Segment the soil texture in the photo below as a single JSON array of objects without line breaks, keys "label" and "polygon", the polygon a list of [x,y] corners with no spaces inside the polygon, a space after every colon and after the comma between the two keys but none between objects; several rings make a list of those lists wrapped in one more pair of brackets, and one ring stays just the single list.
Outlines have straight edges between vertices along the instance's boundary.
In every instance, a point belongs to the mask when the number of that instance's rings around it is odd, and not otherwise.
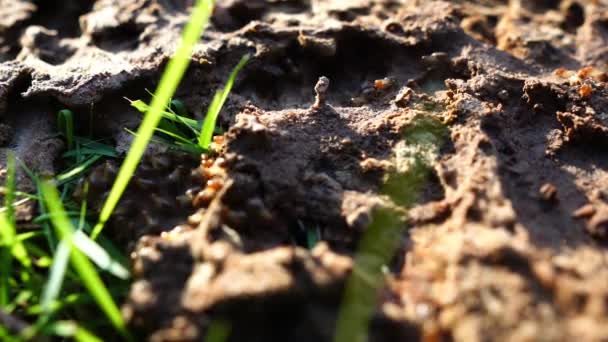
[{"label": "soil texture", "polygon": [[[199,160],[152,145],[108,229],[130,254],[134,280],[122,312],[141,339],[153,341],[201,341],[212,322],[225,321],[232,327],[230,341],[331,341],[346,281],[353,271],[353,257],[377,207],[398,207],[405,212],[397,254],[387,269],[370,326],[369,341],[599,341],[608,339],[608,152],[608,2],[601,0],[478,0],[449,2],[406,0],[218,0],[211,25],[195,50],[190,67],[176,95],[199,120],[214,94],[244,53],[253,58],[241,73],[219,121],[226,133],[214,139],[214,153]],[[128,148],[130,137],[123,128],[135,128],[142,116],[123,98],[147,100],[176,45],[193,1],[159,0],[68,0],[62,1],[0,0],[0,139],[2,160],[9,149],[38,173],[56,173],[64,146],[56,136],[55,113],[66,107],[78,113],[77,128],[100,137],[113,137],[119,152]],[[404,203],[384,190],[392,175],[409,172],[412,154],[422,155],[429,168],[419,192],[391,181],[396,193],[414,197]],[[447,133],[435,149],[426,150],[404,133],[423,118],[443,123]],[[91,171],[89,199],[97,211],[118,167],[115,161],[103,161]],[[31,219],[33,207],[19,210],[21,221]],[[18,185],[22,191],[33,190],[25,174]],[[318,241],[310,242],[311,230]]]}]

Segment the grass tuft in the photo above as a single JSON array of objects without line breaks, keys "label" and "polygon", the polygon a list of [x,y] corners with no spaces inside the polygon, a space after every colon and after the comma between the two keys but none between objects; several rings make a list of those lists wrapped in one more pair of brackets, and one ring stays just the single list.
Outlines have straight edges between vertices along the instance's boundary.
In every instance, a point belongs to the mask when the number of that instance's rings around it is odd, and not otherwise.
[{"label": "grass tuft", "polygon": [[117,330],[123,337],[128,338],[128,333],[126,329],[126,324],[123,319],[121,314],[110,293],[104,284],[92,263],[87,258],[76,246],[75,239],[75,230],[64,209],[58,192],[54,185],[49,181],[43,181],[41,184],[43,199],[51,214],[51,219],[56,231],[62,242],[68,246],[68,252],[72,266],[76,271],[82,283],[87,289],[97,304]]},{"label": "grass tuft", "polygon": [[[155,142],[162,144],[174,149],[198,155],[208,152],[213,136],[217,129],[216,125],[218,116],[230,93],[234,84],[235,80],[239,73],[249,61],[250,55],[244,55],[231,73],[226,84],[220,91],[216,92],[212,101],[209,106],[205,119],[201,121],[194,120],[186,116],[188,111],[180,100],[172,100],[170,106],[168,106],[161,112],[162,118],[155,130],[157,134],[154,138]],[[133,107],[144,113],[148,112],[151,108],[146,103],[140,100],[134,101],[127,99]],[[130,131],[134,136],[138,134]]]},{"label": "grass tuft", "polygon": [[211,143],[218,116],[223,106],[224,105],[231,90],[238,74],[248,62],[251,57],[248,55],[244,55],[232,72],[224,88],[220,91],[216,93],[208,109],[201,131],[198,141],[198,145],[203,149],[208,149]]},{"label": "grass tuft", "polygon": [[[225,103],[239,72],[249,60],[249,56],[244,56],[232,72],[224,88],[217,92],[208,110],[205,120],[198,121],[187,117],[186,107],[178,100],[171,99],[189,64],[193,47],[208,24],[215,3],[211,0],[198,0],[191,18],[184,31],[182,42],[165,70],[150,106],[140,101],[131,101],[132,105],[146,114],[94,227],[87,209],[88,184],[83,181],[91,168],[104,158],[119,158],[114,148],[99,141],[76,135],[73,111],[66,109],[57,112],[58,134],[65,139],[67,150],[62,156],[65,169],[51,180],[43,180],[22,161],[9,154],[7,158],[6,183],[0,190],[0,194],[4,195],[4,205],[0,210],[0,312],[24,322],[24,329],[10,329],[0,325],[0,340],[17,341],[49,336],[80,341],[101,341],[92,332],[110,325],[114,328],[103,332],[101,336],[113,336],[114,329],[126,340],[132,339],[115,299],[126,295],[129,274],[126,257],[101,232],[116,206],[155,132],[161,137],[169,137],[171,144],[191,153],[205,153],[210,146],[219,112]],[[37,203],[39,214],[29,223],[39,229],[18,233],[16,221],[15,208],[29,201]],[[37,187],[36,195],[18,192],[15,187],[16,161]],[[223,341],[229,330],[226,325],[219,325],[212,335]],[[99,320],[81,315],[100,311],[105,315]],[[109,276],[113,276],[111,287],[106,286]]]},{"label": "grass tuft", "polygon": [[214,4],[212,0],[199,0],[194,9],[192,16],[185,29],[181,43],[174,57],[170,60],[157,89],[149,109],[143,119],[128,153],[120,169],[115,182],[100,213],[99,220],[92,233],[91,238],[96,239],[103,229],[105,224],[111,216],[137,167],[162,117],[163,110],[170,101],[178,86],[190,62],[191,54],[194,46],[207,26],[212,13]]},{"label": "grass tuft", "polygon": [[[21,240],[17,236],[17,231],[15,225],[16,221],[15,216],[14,203],[16,189],[15,180],[16,169],[15,164],[15,157],[11,152],[7,156],[6,184],[5,205],[8,210],[0,213],[0,266],[2,270],[0,273],[0,309],[6,309],[9,304],[11,296],[11,290],[10,285],[13,266],[12,262],[13,258],[19,261],[24,268],[31,268],[31,262]],[[28,273],[22,274],[27,277]]]}]

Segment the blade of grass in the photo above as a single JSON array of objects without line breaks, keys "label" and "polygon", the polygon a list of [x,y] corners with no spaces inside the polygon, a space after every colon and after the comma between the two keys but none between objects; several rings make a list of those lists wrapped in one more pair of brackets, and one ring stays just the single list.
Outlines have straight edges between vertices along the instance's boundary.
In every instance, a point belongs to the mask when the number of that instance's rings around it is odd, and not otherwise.
[{"label": "blade of grass", "polygon": [[89,183],[87,180],[84,185],[83,194],[83,201],[82,201],[80,210],[78,226],[77,228],[79,231],[83,230],[86,224],[87,204],[87,200],[89,189]]},{"label": "blade of grass", "polygon": [[156,131],[160,133],[164,134],[175,139],[177,141],[181,142],[185,144],[190,144],[195,145],[193,142],[181,136],[166,130],[160,128],[156,128],[155,132]]},{"label": "blade of grass", "polygon": [[182,41],[174,57],[170,60],[161,80],[150,107],[143,119],[136,136],[118,174],[115,182],[101,211],[98,224],[94,227],[91,237],[96,239],[114,210],[134,173],[156,128],[162,117],[162,112],[169,102],[176,90],[190,62],[191,54],[194,46],[207,26],[213,10],[214,1],[210,0],[198,0],[191,17],[184,31]]},{"label": "blade of grass", "polygon": [[198,138],[198,145],[203,148],[208,149],[213,137],[213,132],[217,121],[217,117],[219,114],[219,110],[212,110],[212,108],[220,108],[221,94],[219,91],[215,93],[213,98],[210,104]]},{"label": "blade of grass", "polygon": [[121,252],[119,248],[115,246],[111,240],[106,237],[102,235],[98,239],[93,241],[98,243],[104,250],[110,254],[111,258],[122,265],[129,265],[129,258]]},{"label": "blade of grass", "polygon": [[73,322],[69,321],[58,321],[60,322],[55,322],[46,327],[43,331],[47,334],[67,338],[72,337],[75,341],[80,342],[102,342],[102,340],[90,332],[86,329]]},{"label": "blade of grass", "polygon": [[306,232],[307,236],[307,240],[308,248],[312,249],[319,243],[320,239],[320,231],[318,226],[315,228],[308,228]]},{"label": "blade of grass", "polygon": [[231,330],[231,326],[227,322],[223,321],[213,321],[210,325],[205,339],[203,341],[212,342],[223,342],[227,341],[230,335]]},{"label": "blade of grass", "polygon": [[52,305],[59,296],[69,261],[70,249],[67,243],[63,241],[61,241],[56,249],[51,267],[49,273],[49,277],[42,294],[41,305],[45,314],[49,315],[53,312]]},{"label": "blade of grass", "polygon": [[[5,198],[6,212],[0,213],[0,264],[2,271],[0,275],[0,308],[5,308],[10,304],[11,288],[10,279],[13,268],[13,258],[17,259],[24,267],[29,269],[31,265],[27,252],[22,243],[17,237],[13,204],[15,196],[15,158],[13,154],[9,153],[7,157],[6,193]],[[29,278],[27,273],[23,274]]]},{"label": "blade of grass", "polygon": [[5,205],[7,209],[6,213],[0,213],[0,235],[5,242],[7,247],[10,248],[10,254],[18,260],[24,267],[29,268],[31,265],[27,252],[21,241],[17,239],[15,212],[14,203],[15,200],[16,184],[15,180],[16,170],[15,156],[12,152],[7,154],[7,165],[6,186]]},{"label": "blade of grass", "polygon": [[[96,303],[89,293],[85,292],[78,292],[64,295],[51,304],[52,311],[57,312],[68,307],[80,307]],[[25,315],[39,315],[44,313],[42,305],[33,303],[25,309]],[[121,286],[119,287],[110,287],[109,289],[110,293],[116,296],[120,296],[128,291],[128,286]],[[78,278],[74,276],[74,280],[78,280]],[[69,275],[69,268],[68,273]]]},{"label": "blade of grass", "polygon": [[[40,180],[28,166],[20,159],[16,158],[19,165],[28,176],[36,185],[37,192],[36,196],[38,199],[38,207],[39,211],[42,215],[46,214],[46,208],[42,199],[42,196],[39,184]],[[42,230],[46,237],[48,243],[49,249],[53,252],[56,250],[57,242],[53,234],[50,225],[46,222],[42,222]]]},{"label": "blade of grass", "polygon": [[[130,276],[128,270],[118,262],[103,248],[86,236],[82,231],[85,224],[85,219],[87,204],[85,199],[81,205],[81,209],[79,216],[78,229],[73,237],[75,245],[101,268],[122,279],[126,279]],[[56,299],[61,287],[67,264],[69,253],[66,244],[61,242],[55,256],[48,283],[48,289],[43,296],[42,306],[48,308],[51,303]],[[85,195],[88,191],[88,182],[85,186]]]},{"label": "blade of grass", "polygon": [[85,161],[70,170],[63,173],[57,176],[56,179],[59,184],[60,185],[65,183],[87,171],[95,162],[103,157],[100,155],[94,155]]},{"label": "blade of grass", "polygon": [[128,270],[123,265],[112,259],[109,253],[104,250],[101,246],[91,239],[81,231],[76,231],[72,237],[74,245],[83,253],[87,256],[100,268],[108,272],[121,279],[128,279],[130,275]]},{"label": "blade of grass", "polygon": [[[171,116],[163,114],[164,118],[174,122],[179,123],[184,126],[188,128],[190,132],[194,134],[194,136],[198,136],[198,133],[202,124],[201,122],[191,119],[185,116],[186,111],[185,107],[181,101],[175,99],[171,101],[171,104],[168,108],[169,112],[170,112]],[[179,112],[179,114],[171,108],[174,106]]]},{"label": "blade of grass", "polygon": [[17,235],[17,239],[22,242],[24,242],[30,239],[38,237],[43,235],[43,233],[38,231],[33,231],[35,232],[30,232],[22,233]]},{"label": "blade of grass", "polygon": [[[35,195],[30,194],[25,192],[15,191],[14,192],[15,197],[22,197],[35,200],[38,200],[38,197]],[[8,190],[5,186],[0,186],[0,194],[7,194]],[[2,208],[6,210],[5,206],[4,208],[3,206]],[[13,207],[15,204],[16,203],[13,203]]]},{"label": "blade of grass", "polygon": [[[176,113],[168,106],[168,111],[162,111],[162,118],[157,129],[158,132],[165,132],[170,131],[172,135],[177,135],[183,140],[188,140],[188,144],[196,144],[189,141],[181,128],[186,128],[191,133],[193,137],[197,137],[200,131],[200,127],[202,126],[201,122],[189,118],[184,116],[181,116]],[[144,102],[140,100],[134,101],[127,99],[133,107],[144,113],[149,109],[149,106]],[[172,103],[178,100],[172,100]],[[181,126],[179,126],[175,124],[180,124]]]},{"label": "blade of grass", "polygon": [[[80,306],[88,304],[94,303],[92,299],[88,293],[82,292],[64,295],[61,298],[50,303],[48,309],[40,304],[35,304],[31,305],[25,309],[26,315],[43,315],[47,312],[57,312],[67,307],[72,306]],[[36,325],[38,325],[45,320],[39,319]]]},{"label": "blade of grass", "polygon": [[59,111],[57,120],[58,122],[59,129],[65,137],[67,142],[68,149],[72,151],[74,144],[74,134],[73,117],[73,113],[69,110],[65,109]]},{"label": "blade of grass", "polygon": [[[32,198],[28,197],[29,198],[24,198],[20,200],[13,202],[12,206],[13,208],[24,204],[30,201],[35,199],[36,198]],[[0,212],[7,212],[8,208],[9,207],[1,207],[0,210]],[[36,197],[37,199],[37,196],[33,196]]]},{"label": "blade of grass", "polygon": [[172,99],[170,104],[170,108],[172,112],[174,112],[177,116],[186,117],[187,113],[188,113],[186,107],[182,101],[176,99]]},{"label": "blade of grass", "polygon": [[129,338],[125,323],[118,308],[114,302],[110,294],[94,267],[84,254],[78,250],[74,244],[73,239],[74,229],[66,214],[56,189],[52,183],[46,181],[41,183],[41,187],[44,201],[52,214],[51,219],[59,237],[69,245],[70,249],[70,259],[72,265],[80,277],[83,284],[113,325],[125,338]]},{"label": "blade of grass", "polygon": [[89,138],[77,136],[74,137],[76,143],[80,144],[83,148],[88,148],[96,150],[98,150],[116,154],[115,148],[111,146],[102,142],[104,139],[93,140]]},{"label": "blade of grass", "polygon": [[[198,135],[198,129],[201,125],[202,124],[198,122],[176,114],[173,114],[173,119],[185,126],[196,136]],[[194,126],[190,124],[189,124],[189,121],[193,121],[197,124]],[[189,120],[187,122],[186,118],[187,119]]]},{"label": "blade of grass", "polygon": [[[51,214],[47,213],[38,216],[32,220],[32,223],[39,224],[50,221],[51,217]],[[80,212],[74,211],[66,211],[66,215],[71,218],[80,217]]]},{"label": "blade of grass", "polygon": [[[5,248],[7,248],[9,254],[20,262],[24,267],[29,268],[31,265],[31,261],[25,248],[21,240],[17,239],[16,229],[14,225],[7,217],[6,213],[0,213],[0,236]],[[4,268],[2,271],[4,272]]]},{"label": "blade of grass", "polygon": [[6,192],[5,197],[5,205],[7,209],[7,217],[11,224],[15,225],[15,209],[13,206],[15,199],[16,186],[15,181],[15,175],[16,171],[15,162],[15,155],[10,151],[7,155]]},{"label": "blade of grass", "polygon": [[[153,136],[150,141],[159,144],[167,146],[170,149],[177,150],[193,154],[197,154],[199,155],[206,152],[206,150],[201,149],[199,146],[191,142],[185,143],[178,141],[173,142],[167,139],[157,136]],[[135,136],[137,136],[137,133],[132,131],[128,129],[125,129],[126,131]],[[157,128],[155,131],[159,129]]]},{"label": "blade of grass", "polygon": [[[171,120],[175,122],[180,122],[185,125],[189,127],[198,135],[198,130],[200,130],[201,124],[200,122],[190,118],[181,116],[175,113],[171,113],[166,111],[162,111],[161,114],[164,119]],[[139,100],[134,101],[127,99],[134,108],[143,113],[149,112],[150,106],[143,101]]]},{"label": "blade of grass", "polygon": [[10,278],[12,271],[12,258],[9,245],[6,242],[4,238],[3,238],[0,245],[0,267],[2,268],[2,272],[0,272],[0,309],[5,309],[10,302]]},{"label": "blade of grass", "polygon": [[218,116],[223,106],[224,105],[231,90],[238,74],[248,62],[251,57],[248,55],[244,55],[231,73],[229,78],[224,88],[220,91],[216,93],[208,109],[200,134],[198,142],[200,147],[204,149],[208,149],[212,139]]},{"label": "blade of grass", "polygon": [[88,155],[97,155],[109,157],[114,158],[118,156],[117,152],[111,151],[101,150],[89,148],[81,148],[79,151],[73,150],[66,152],[61,156],[64,157],[75,157],[79,155],[83,156]]}]

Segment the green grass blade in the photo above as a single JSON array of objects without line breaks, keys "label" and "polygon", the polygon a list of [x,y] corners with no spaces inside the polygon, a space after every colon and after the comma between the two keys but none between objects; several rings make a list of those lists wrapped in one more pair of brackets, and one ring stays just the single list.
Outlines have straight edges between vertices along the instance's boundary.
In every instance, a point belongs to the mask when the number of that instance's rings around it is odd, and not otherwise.
[{"label": "green grass blade", "polygon": [[[196,135],[197,137],[200,128],[198,127],[201,127],[201,123],[197,121],[189,119],[185,117],[175,114],[173,114],[173,118],[169,120],[174,120],[174,121],[179,123],[189,129],[189,131],[193,133],[195,137]],[[194,125],[192,124],[192,120],[196,124]]]},{"label": "green grass blade", "polygon": [[100,213],[99,221],[93,230],[91,237],[95,240],[103,229],[105,223],[107,222],[119,201],[138,165],[152,136],[162,117],[162,113],[174,94],[190,62],[192,50],[194,46],[207,26],[213,10],[213,0],[199,0],[196,5],[191,18],[184,31],[182,41],[174,57],[170,60],[157,89],[149,110],[144,117],[129,151],[122,165],[108,197]]},{"label": "green grass blade", "polygon": [[102,235],[97,240],[93,240],[96,242],[107,252],[108,252],[111,258],[118,263],[122,265],[129,265],[129,258],[125,255],[122,252],[119,248],[115,246],[111,240]]},{"label": "green grass blade", "polygon": [[175,112],[178,116],[185,117],[186,117],[188,113],[186,107],[182,101],[175,99],[174,98],[171,102],[170,106],[173,112]]},{"label": "green grass blade", "polygon": [[2,249],[0,259],[0,264],[2,267],[2,275],[0,281],[0,305],[4,306],[9,303],[10,291],[9,283],[12,267],[12,259],[15,258],[27,269],[32,265],[23,243],[18,239],[15,224],[15,212],[14,205],[16,188],[15,179],[16,168],[14,154],[10,153],[7,156],[6,190],[5,199],[6,212],[0,213],[0,248]]},{"label": "green grass blade", "polygon": [[217,118],[219,114],[220,110],[212,110],[212,108],[220,108],[221,92],[217,91],[215,94],[210,104],[200,133],[198,139],[198,144],[201,148],[208,149],[212,140],[215,127],[217,122]]},{"label": "green grass blade", "polygon": [[82,148],[86,148],[96,150],[105,153],[117,155],[115,148],[107,144],[100,142],[104,139],[97,140],[93,140],[89,138],[76,136],[74,138],[76,143],[78,143]]},{"label": "green grass blade", "polygon": [[194,145],[195,144],[191,141],[179,135],[174,133],[160,128],[156,128],[155,132],[156,131],[160,133],[164,134],[176,140],[185,144],[190,144]]},{"label": "green grass blade", "polygon": [[66,152],[61,156],[65,158],[70,157],[77,157],[78,155],[82,156],[91,155],[96,155],[114,158],[118,157],[118,155],[115,151],[95,150],[97,149],[87,148],[80,148],[80,150],[79,151],[73,150]]},{"label": "green grass blade", "polygon": [[63,184],[80,175],[87,171],[92,165],[102,157],[101,155],[94,155],[85,161],[70,170],[63,173],[57,176],[56,180],[59,184]]},{"label": "green grass blade", "polygon": [[10,279],[12,271],[12,258],[9,246],[3,243],[0,246],[0,267],[2,268],[2,272],[0,272],[0,309],[5,309],[9,305],[10,301]]},{"label": "green grass blade", "polygon": [[[163,132],[167,135],[170,130],[171,135],[179,136],[180,140],[184,140],[188,141],[188,144],[196,144],[189,141],[184,135],[184,134],[176,124],[180,124],[182,128],[185,128],[194,135],[192,137],[198,137],[202,123],[184,116],[179,115],[169,108],[170,112],[164,111],[162,112],[163,122],[162,119],[156,130],[159,132]],[[133,101],[127,99],[133,107],[144,113],[149,109],[149,106],[142,101],[141,100]],[[173,102],[178,100],[173,100]]]},{"label": "green grass blade", "polygon": [[218,116],[222,108],[226,101],[229,94],[232,89],[233,85],[238,74],[241,70],[249,62],[250,56],[248,55],[244,55],[232,72],[224,88],[215,95],[208,109],[199,138],[199,146],[204,149],[208,149],[212,139]]},{"label": "green grass blade", "polygon": [[0,235],[1,239],[4,243],[4,245],[8,250],[10,255],[19,261],[24,267],[29,268],[31,265],[31,261],[25,248],[22,242],[17,238],[16,229],[14,225],[7,217],[5,213],[0,213]]},{"label": "green grass blade", "polygon": [[45,286],[42,294],[41,303],[43,310],[47,315],[52,313],[52,305],[59,296],[69,261],[70,251],[69,245],[65,241],[59,242],[59,244],[55,252],[49,274],[49,278]]},{"label": "green grass blade", "polygon": [[[36,185],[37,191],[36,196],[38,199],[38,209],[41,214],[46,214],[46,208],[42,199],[42,196],[39,185],[40,181],[38,177],[34,173],[21,159],[17,158],[16,159],[19,165],[28,176]],[[52,233],[51,228],[48,222],[42,222],[42,230],[44,233],[48,243],[49,248],[53,252],[56,250],[57,242],[53,234]]]},{"label": "green grass blade", "polygon": [[[161,114],[163,118],[172,121],[181,123],[188,127],[192,130],[198,135],[198,131],[202,125],[199,121],[186,117],[179,115],[176,113],[171,113],[166,111],[162,111]],[[134,108],[143,113],[149,112],[150,106],[143,101],[139,100],[134,101],[127,99]]]},{"label": "green grass blade", "polygon": [[[39,224],[50,221],[51,219],[51,215],[50,213],[46,213],[38,216],[32,220],[32,223]],[[66,215],[71,218],[79,217],[80,216],[80,212],[74,211],[66,211]]]},{"label": "green grass blade", "polygon": [[[178,141],[171,141],[162,137],[157,136],[153,136],[151,139],[152,142],[166,146],[170,149],[182,151],[187,153],[196,154],[200,155],[201,153],[205,153],[206,151],[202,149],[197,145],[191,142],[185,143]],[[137,133],[127,129],[125,130],[136,137]],[[155,131],[159,130],[157,128]]]},{"label": "green grass blade", "polygon": [[[22,197],[33,200],[38,200],[39,198],[35,195],[24,192],[16,191],[14,193],[15,197]],[[0,194],[5,194],[9,191],[8,190],[6,187],[2,186],[0,186]],[[7,209],[6,207],[2,207],[2,208],[5,212]],[[17,202],[13,202],[13,206],[15,206]]]},{"label": "green grass blade", "polygon": [[319,243],[320,239],[319,227],[318,226],[314,229],[310,228],[306,231],[308,248],[312,249]]},{"label": "green grass blade", "polygon": [[52,183],[46,181],[41,184],[43,199],[49,209],[51,214],[51,219],[59,237],[68,243],[71,251],[70,256],[71,264],[79,276],[83,284],[113,325],[123,336],[128,337],[125,323],[118,308],[94,267],[87,257],[76,248],[72,240],[74,229],[66,214],[56,189]]},{"label": "green grass blade", "polygon": [[127,98],[125,98],[128,102],[129,100],[130,105],[135,108],[139,111],[144,114],[148,112],[150,108],[148,104],[141,100],[136,100],[134,101]]},{"label": "green grass blade", "polygon": [[78,342],[103,342],[103,340],[99,338],[92,333],[86,329],[80,326],[78,326],[75,333],[74,334],[74,339]]},{"label": "green grass blade", "polygon": [[67,142],[67,146],[69,150],[72,150],[74,145],[74,134],[73,113],[69,110],[65,109],[58,112],[58,118],[57,118],[59,129],[65,137]]},{"label": "green grass blade", "polygon": [[80,342],[102,342],[102,340],[84,328],[80,326],[73,322],[67,321],[54,322],[45,329],[45,333],[56,336],[66,338],[72,337],[75,341]]},{"label": "green grass blade", "polygon": [[80,231],[84,229],[87,223],[86,221],[87,207],[87,200],[89,189],[89,183],[87,180],[84,185],[83,194],[84,194],[83,198],[84,198],[81,204],[81,206],[79,216],[79,220],[77,228]]},{"label": "green grass blade", "polygon": [[212,342],[223,342],[228,341],[229,335],[230,337],[231,327],[227,322],[221,321],[213,321],[210,325],[205,339],[203,341]]},{"label": "green grass blade", "polygon": [[33,232],[29,232],[18,234],[16,238],[20,241],[23,242],[24,242],[30,239],[38,237],[43,236],[43,233],[39,231],[35,231]]},{"label": "green grass blade", "polygon": [[109,253],[104,250],[101,246],[91,239],[81,231],[76,231],[72,238],[74,245],[78,247],[80,251],[87,256],[100,268],[108,272],[121,279],[128,279],[130,276],[129,272],[124,266],[112,259]]},{"label": "green grass blade", "polygon": [[15,209],[13,205],[15,198],[16,187],[15,176],[16,172],[15,161],[15,155],[10,151],[7,155],[6,192],[5,197],[5,205],[7,209],[7,217],[9,221],[13,224],[15,224]]}]

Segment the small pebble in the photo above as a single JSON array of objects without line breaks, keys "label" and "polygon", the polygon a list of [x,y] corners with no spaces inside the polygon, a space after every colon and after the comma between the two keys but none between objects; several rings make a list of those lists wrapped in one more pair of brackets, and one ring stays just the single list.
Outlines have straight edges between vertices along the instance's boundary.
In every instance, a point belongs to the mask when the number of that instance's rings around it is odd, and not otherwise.
[{"label": "small pebble", "polygon": [[499,99],[503,101],[507,101],[509,98],[509,92],[507,90],[503,89],[498,94]]},{"label": "small pebble", "polygon": [[314,88],[315,94],[316,92],[315,102],[312,108],[315,109],[320,109],[326,105],[327,94],[330,84],[330,79],[324,76],[321,76],[316,84]]},{"label": "small pebble", "polygon": [[553,184],[549,183],[544,183],[539,190],[539,194],[541,199],[547,202],[553,202],[557,200],[557,189]]}]

